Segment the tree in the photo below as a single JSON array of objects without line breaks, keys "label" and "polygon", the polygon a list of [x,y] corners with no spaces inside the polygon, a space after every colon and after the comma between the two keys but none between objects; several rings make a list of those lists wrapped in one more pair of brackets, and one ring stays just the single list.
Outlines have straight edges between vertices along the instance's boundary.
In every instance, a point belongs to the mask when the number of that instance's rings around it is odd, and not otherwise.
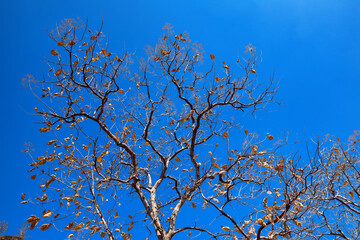
[{"label": "tree", "polygon": [[1,221],[0,224],[0,235],[4,235],[6,232],[8,227],[8,223],[5,221]]},{"label": "tree", "polygon": [[8,222],[6,221],[1,221],[0,224],[0,240],[22,240],[26,237],[27,233],[27,224],[25,223],[19,228],[18,233],[19,231],[19,236],[5,236],[5,234],[8,228]]},{"label": "tree", "polygon": [[[87,30],[87,26],[73,20],[66,20],[49,36],[56,42],[56,48],[50,51],[52,56],[46,60],[50,70],[42,80],[36,80],[32,77],[27,78],[30,88],[42,103],[42,107],[34,108],[42,118],[44,126],[39,129],[43,133],[52,132],[55,138],[47,142],[48,148],[45,155],[32,158],[31,171],[35,172],[31,179],[42,177],[40,186],[43,190],[42,196],[34,199],[22,197],[23,203],[29,202],[46,206],[41,217],[33,215],[29,218],[30,229],[34,229],[40,220],[46,221],[39,228],[44,231],[56,224],[57,228],[69,232],[69,239],[75,237],[73,232],[81,232],[83,240],[99,233],[102,238],[112,239],[132,239],[132,228],[148,229],[147,237],[164,240],[179,239],[184,236],[214,239],[277,239],[284,238],[299,239],[315,236],[327,226],[319,224],[319,201],[331,200],[322,198],[326,194],[316,189],[324,188],[327,165],[315,158],[305,161],[296,155],[285,155],[279,150],[287,141],[275,141],[271,134],[262,137],[243,129],[239,122],[246,114],[254,116],[260,110],[266,110],[268,103],[275,103],[274,96],[277,89],[272,77],[267,83],[259,82],[256,68],[259,60],[253,45],[246,46],[246,58],[233,64],[223,62],[219,66],[213,54],[205,55],[200,45],[192,42],[187,33],[175,35],[170,26],[165,26],[165,33],[155,47],[147,47],[147,58],[134,61],[130,53],[114,54],[109,50],[103,33]],[[340,236],[329,227],[326,234]],[[131,209],[127,204],[132,198]],[[353,187],[353,195],[358,189]],[[325,157],[330,160],[333,155]]]}]

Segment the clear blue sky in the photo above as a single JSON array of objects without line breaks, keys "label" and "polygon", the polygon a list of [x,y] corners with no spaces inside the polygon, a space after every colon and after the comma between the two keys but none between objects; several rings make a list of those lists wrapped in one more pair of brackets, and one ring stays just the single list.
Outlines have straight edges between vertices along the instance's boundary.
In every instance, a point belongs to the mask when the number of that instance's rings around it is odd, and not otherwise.
[{"label": "clear blue sky", "polygon": [[[80,17],[84,19],[88,18],[90,28],[95,29],[104,21],[103,32],[109,36],[110,47],[113,51],[125,49],[141,53],[145,45],[155,44],[165,23],[171,23],[178,32],[189,31],[192,39],[202,44],[206,54],[214,53],[218,59],[230,61],[242,55],[245,45],[252,42],[262,54],[263,61],[258,71],[259,75],[263,80],[267,80],[276,68],[276,78],[281,82],[277,99],[283,101],[284,107],[276,108],[274,112],[261,115],[261,120],[253,121],[246,128],[263,133],[270,132],[275,136],[283,135],[283,131],[290,131],[291,140],[300,140],[304,138],[304,130],[308,137],[322,136],[328,133],[346,139],[355,130],[359,130],[360,108],[360,6],[359,0],[270,0],[174,0],[170,1],[124,0],[103,1],[83,0],[53,0],[43,1],[14,0],[0,2],[1,57],[0,62],[1,115],[0,122],[1,131],[0,200],[0,220],[9,221],[9,234],[15,234],[17,229],[30,214],[39,213],[40,209],[30,205],[20,205],[21,192],[37,194],[38,186],[31,181],[27,172],[29,160],[21,151],[25,142],[32,142],[36,150],[41,151],[45,141],[39,132],[36,123],[39,119],[31,114],[37,103],[34,97],[21,84],[21,78],[28,74],[32,74],[40,78],[47,67],[43,63],[43,56],[48,55],[53,43],[47,36],[45,29],[53,29],[62,19]],[[46,232],[38,230],[30,232],[30,239],[38,240],[53,239],[64,239],[64,235],[58,234],[53,229]]]}]

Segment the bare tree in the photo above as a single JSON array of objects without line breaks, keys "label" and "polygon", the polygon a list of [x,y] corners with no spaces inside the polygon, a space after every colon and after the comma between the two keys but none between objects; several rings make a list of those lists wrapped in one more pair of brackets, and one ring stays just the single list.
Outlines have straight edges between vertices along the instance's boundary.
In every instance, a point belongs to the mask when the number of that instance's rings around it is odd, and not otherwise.
[{"label": "bare tree", "polygon": [[4,235],[6,232],[8,227],[8,223],[5,221],[1,221],[0,224],[0,235]]},{"label": "bare tree", "polygon": [[309,198],[309,202],[313,202],[314,207],[311,210],[309,217],[312,223],[311,231],[307,235],[317,239],[327,239],[331,236],[331,239],[360,239],[360,203],[359,198],[360,180],[360,161],[358,147],[359,138],[357,132],[347,140],[345,144],[336,139],[329,137],[322,141],[318,141],[317,146],[317,152],[314,158],[318,160],[318,172],[312,176],[313,182],[311,189],[311,194]]},{"label": "bare tree", "polygon": [[[261,137],[241,127],[241,120],[247,115],[255,115],[258,110],[266,110],[267,104],[273,102],[277,88],[272,77],[266,83],[259,81],[256,69],[259,59],[253,46],[246,46],[245,57],[234,64],[223,62],[217,63],[213,54],[205,55],[200,45],[192,42],[187,33],[175,35],[170,26],[165,26],[165,33],[155,47],[148,47],[146,59],[133,60],[133,54],[125,53],[118,55],[111,53],[101,29],[97,32],[88,31],[86,25],[73,20],[66,20],[55,30],[49,34],[57,46],[46,61],[50,70],[42,80],[27,78],[30,88],[43,104],[34,110],[42,117],[44,126],[40,128],[40,132],[52,132],[55,138],[47,142],[48,148],[44,156],[34,157],[30,165],[35,173],[31,178],[41,175],[42,196],[34,199],[22,197],[24,203],[30,202],[46,206],[41,217],[32,215],[28,220],[33,230],[40,220],[46,222],[38,228],[46,230],[53,225],[62,231],[77,232],[81,231],[83,240],[99,233],[102,238],[115,239],[131,239],[133,226],[148,230],[148,236],[164,240],[187,237],[191,238],[234,239],[275,239],[284,238],[299,239],[311,236],[317,239],[316,231],[328,227],[330,235],[353,239],[355,235],[338,226],[335,233],[331,224],[324,224],[325,213],[319,207],[319,201],[332,201],[327,209],[337,208],[334,199],[349,213],[355,214],[358,206],[348,198],[344,199],[330,186],[326,190],[318,191],[326,182],[331,183],[336,176],[324,172],[328,165],[316,158],[306,162],[296,155],[285,155],[278,149],[287,142],[274,142],[271,134]],[[122,214],[120,209],[130,198],[137,203],[130,216]],[[349,184],[353,195],[359,194],[358,188]],[[356,175],[346,175],[342,177],[356,179]],[[354,165],[352,174],[356,173]]]}]

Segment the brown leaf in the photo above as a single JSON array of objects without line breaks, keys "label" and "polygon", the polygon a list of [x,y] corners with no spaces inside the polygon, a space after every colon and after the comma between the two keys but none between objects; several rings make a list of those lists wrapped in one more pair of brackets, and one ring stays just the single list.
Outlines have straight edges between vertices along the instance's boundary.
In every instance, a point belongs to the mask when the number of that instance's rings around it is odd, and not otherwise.
[{"label": "brown leaf", "polygon": [[214,62],[215,58],[214,54],[210,54],[211,61],[212,59]]},{"label": "brown leaf", "polygon": [[65,43],[61,41],[56,43],[58,44],[56,45],[60,46],[64,46],[65,44]]},{"label": "brown leaf", "polygon": [[269,140],[273,140],[273,136],[272,135],[268,135],[267,137]]},{"label": "brown leaf", "polygon": [[76,68],[77,64],[78,66],[79,61],[77,60],[73,62],[73,67]]},{"label": "brown leaf", "polygon": [[45,133],[49,131],[51,129],[47,127],[42,127],[44,128],[40,128],[39,130],[41,133]]},{"label": "brown leaf", "polygon": [[27,219],[27,222],[32,224],[29,226],[30,231],[31,230],[33,230],[37,224],[39,222],[40,218],[34,215],[31,215],[30,218]]},{"label": "brown leaf", "polygon": [[223,137],[228,138],[229,136],[230,135],[226,132],[224,132],[223,135]]},{"label": "brown leaf", "polygon": [[231,229],[230,228],[226,226],[222,226],[221,228],[225,231],[231,231]]},{"label": "brown leaf", "polygon": [[134,223],[133,220],[130,224],[129,228],[128,226],[128,231],[129,231],[134,227]]},{"label": "brown leaf", "polygon": [[64,229],[68,230],[71,229],[72,229],[72,228],[75,224],[75,222],[71,222],[68,224],[69,225],[64,228]]},{"label": "brown leaf", "polygon": [[27,220],[28,223],[38,222],[40,219],[40,218],[34,215],[31,215]]},{"label": "brown leaf", "polygon": [[45,231],[49,229],[52,225],[52,223],[48,223],[50,224],[44,224],[39,227],[42,231]]},{"label": "brown leaf", "polygon": [[55,56],[59,55],[58,52],[54,51],[56,50],[51,50],[51,55]]},{"label": "brown leaf", "polygon": [[257,150],[258,148],[255,144],[252,148],[252,154],[257,154]]},{"label": "brown leaf", "polygon": [[59,76],[61,73],[61,69],[58,69],[56,72],[56,76]]},{"label": "brown leaf", "polygon": [[354,196],[354,192],[353,191],[349,191],[349,193],[352,199]]},{"label": "brown leaf", "polygon": [[52,140],[48,141],[47,145],[51,145],[57,141],[58,140]]},{"label": "brown leaf", "polygon": [[77,43],[74,41],[70,41],[66,44],[69,46],[73,46]]},{"label": "brown leaf", "polygon": [[46,211],[44,209],[43,216],[44,217],[50,217],[52,213],[50,210]]},{"label": "brown leaf", "polygon": [[81,223],[73,227],[73,230],[77,231],[83,227],[84,227],[85,224],[83,223]]},{"label": "brown leaf", "polygon": [[263,155],[267,153],[266,150],[265,150],[258,152],[258,155]]},{"label": "brown leaf", "polygon": [[277,171],[283,171],[284,167],[284,165],[282,164],[278,164],[277,167],[276,165],[274,169]]}]

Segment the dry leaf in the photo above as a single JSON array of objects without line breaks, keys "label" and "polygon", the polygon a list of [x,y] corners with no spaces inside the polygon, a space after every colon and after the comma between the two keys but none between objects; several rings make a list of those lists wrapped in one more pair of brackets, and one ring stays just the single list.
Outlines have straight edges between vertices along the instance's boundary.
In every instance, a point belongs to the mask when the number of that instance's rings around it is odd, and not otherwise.
[{"label": "dry leaf", "polygon": [[47,127],[43,127],[45,128],[41,128],[38,130],[42,133],[45,133],[49,131],[51,129]]},{"label": "dry leaf", "polygon": [[43,217],[50,217],[52,213],[49,209],[48,211],[44,211],[43,213]]},{"label": "dry leaf", "polygon": [[252,148],[252,154],[257,154],[258,147],[256,146],[258,145],[254,145]]},{"label": "dry leaf", "polygon": [[128,231],[129,231],[134,227],[134,223],[133,220],[130,224],[129,228],[128,226]]},{"label": "dry leaf", "polygon": [[48,223],[50,224],[44,224],[39,227],[42,231],[45,231],[49,229],[52,225],[52,223]]},{"label": "dry leaf", "polygon": [[230,228],[226,226],[222,226],[221,228],[225,231],[231,231],[231,229]]},{"label": "dry leaf", "polygon": [[56,56],[58,55],[58,52],[54,51],[56,50],[51,50],[51,55]]}]

